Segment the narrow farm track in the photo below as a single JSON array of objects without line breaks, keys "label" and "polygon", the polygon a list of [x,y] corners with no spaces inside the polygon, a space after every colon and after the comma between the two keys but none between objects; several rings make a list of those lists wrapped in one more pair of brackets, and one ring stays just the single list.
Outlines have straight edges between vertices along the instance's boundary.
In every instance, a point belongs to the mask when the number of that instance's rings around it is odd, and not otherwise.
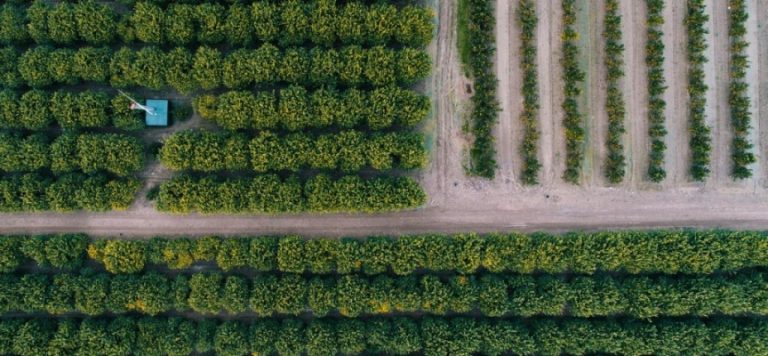
[{"label": "narrow farm track", "polygon": [[[716,7],[715,4],[719,0],[705,0],[704,4],[706,13],[710,17],[706,25],[709,31],[706,36],[707,42],[707,49],[704,53],[709,60],[704,63],[704,79],[708,88],[706,96],[707,102],[704,112],[704,118],[707,125],[712,132],[712,149],[717,151],[719,140],[717,136],[719,131],[718,122],[721,118],[717,109],[717,97],[718,93],[717,82],[717,75],[716,50],[716,40],[714,23]],[[716,172],[712,172],[708,185],[713,186],[717,184]],[[714,160],[717,153],[712,152],[712,160],[711,169],[716,169]]]},{"label": "narrow farm track", "polygon": [[[756,153],[759,169],[759,188],[763,188],[768,187],[768,153],[768,0],[756,0],[756,4],[753,5],[757,10],[748,14],[758,16],[754,20],[757,24],[750,26],[750,43],[757,45],[757,53],[758,57],[751,62],[753,66],[758,72],[756,76],[748,76],[752,83],[756,88],[757,95],[753,96],[759,101],[756,104],[755,116],[758,120],[759,126],[756,130],[759,140],[755,142]],[[754,88],[752,93],[755,93]]]},{"label": "narrow farm track", "polygon": [[753,151],[757,160],[752,166],[753,177],[747,186],[754,191],[765,184],[766,174],[766,147],[764,143],[768,129],[768,114],[765,107],[768,103],[768,78],[766,77],[768,69],[768,12],[768,0],[746,0],[748,17],[746,24],[747,29],[746,40],[750,43],[747,51],[749,66],[746,77],[749,85],[748,94],[751,101],[751,129],[749,139],[753,146]]},{"label": "narrow farm track", "polygon": [[689,180],[690,162],[690,156],[688,126],[688,96],[687,87],[688,83],[687,38],[684,21],[687,9],[685,1],[681,0],[671,0],[666,2],[664,13],[665,21],[663,28],[664,35],[663,39],[665,46],[664,55],[665,59],[664,70],[668,87],[664,96],[667,107],[666,111],[667,135],[666,139],[667,149],[665,158],[667,175],[662,188],[667,189],[686,185]]},{"label": "narrow farm track", "polygon": [[707,181],[707,186],[715,186],[732,185],[733,180],[730,175],[732,167],[731,154],[731,143],[733,136],[728,100],[730,78],[729,74],[730,52],[729,48],[730,38],[728,34],[729,22],[727,1],[715,0],[708,0],[706,5],[710,20],[708,24],[709,31],[708,38],[709,47],[707,52],[709,60],[705,65],[706,82],[709,87],[707,98],[706,121],[711,130],[712,144],[710,177]]},{"label": "narrow farm track", "polygon": [[605,108],[607,84],[604,61],[605,49],[605,40],[603,36],[604,19],[605,15],[603,0],[590,0],[582,3],[582,10],[580,14],[585,17],[580,19],[579,24],[584,46],[580,50],[586,65],[585,69],[586,77],[581,109],[585,119],[586,138],[585,161],[583,173],[583,181],[586,186],[604,186],[608,184],[605,178],[605,164],[607,153],[606,140],[608,120]]},{"label": "narrow farm track", "polygon": [[496,32],[497,49],[496,54],[496,73],[499,80],[498,100],[501,106],[498,123],[494,129],[494,133],[498,164],[498,173],[496,178],[505,183],[515,183],[522,168],[522,160],[519,147],[522,137],[522,125],[519,118],[522,108],[522,97],[521,92],[522,76],[519,53],[520,43],[520,30],[516,20],[518,3],[514,1],[496,0],[496,17],[497,21]]},{"label": "narrow farm track", "polygon": [[562,10],[559,0],[540,0],[536,2],[539,23],[537,30],[537,50],[539,74],[540,112],[539,116],[541,133],[540,144],[540,155],[543,171],[541,182],[543,186],[551,186],[560,181],[565,167],[565,145],[562,124],[563,118],[561,104],[563,99],[561,57]]},{"label": "narrow farm track", "polygon": [[622,20],[622,25],[625,48],[625,62],[624,97],[626,105],[626,119],[625,149],[627,160],[626,176],[624,186],[635,189],[642,185],[647,176],[649,148],[647,111],[648,105],[648,92],[647,67],[644,60],[646,51],[645,46],[647,38],[646,15],[647,11],[644,1],[620,1]]}]

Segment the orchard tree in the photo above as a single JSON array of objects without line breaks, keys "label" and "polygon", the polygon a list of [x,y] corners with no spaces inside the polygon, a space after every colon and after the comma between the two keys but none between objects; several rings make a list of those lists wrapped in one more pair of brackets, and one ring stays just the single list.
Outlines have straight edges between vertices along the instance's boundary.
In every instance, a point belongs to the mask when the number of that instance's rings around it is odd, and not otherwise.
[{"label": "orchard tree", "polygon": [[192,69],[193,77],[200,88],[207,90],[214,89],[220,86],[222,81],[222,59],[221,54],[218,50],[204,46],[203,46],[198,48],[194,56]]},{"label": "orchard tree", "polygon": [[106,83],[109,78],[109,63],[113,53],[110,48],[106,47],[96,48],[88,47],[78,49],[74,55],[73,62],[74,70],[77,77],[84,81],[102,83]]},{"label": "orchard tree", "polygon": [[23,80],[30,86],[34,88],[38,88],[47,86],[53,83],[53,79],[49,71],[49,62],[52,51],[51,47],[35,47],[25,52],[21,56],[18,62],[18,70]]},{"label": "orchard tree", "polygon": [[180,93],[185,94],[190,94],[198,87],[194,77],[192,68],[193,64],[193,56],[186,48],[180,47],[176,47],[168,52],[165,56],[165,82],[170,86]]},{"label": "orchard tree", "polygon": [[111,8],[104,4],[99,4],[92,0],[87,0],[77,3],[74,7],[75,19],[79,36],[84,41],[96,45],[103,45],[111,43],[115,37],[117,21],[117,16]]},{"label": "orchard tree", "polygon": [[25,128],[32,130],[41,130],[49,126],[53,120],[50,109],[50,98],[47,92],[40,90],[30,90],[22,95],[19,107],[19,126]]},{"label": "orchard tree", "polygon": [[75,12],[72,4],[65,2],[57,4],[47,12],[47,23],[48,33],[50,40],[58,44],[70,44],[78,40],[77,24],[75,18]]},{"label": "orchard tree", "polygon": [[79,80],[76,71],[74,59],[75,57],[75,51],[71,49],[56,49],[51,52],[48,58],[48,72],[53,82],[71,85],[77,84]]},{"label": "orchard tree", "polygon": [[6,3],[0,7],[0,44],[4,44],[7,45],[17,43],[22,43],[28,39],[28,35],[25,26],[25,13],[21,8],[14,4]]},{"label": "orchard tree", "polygon": [[215,3],[205,2],[195,6],[195,15],[198,26],[197,31],[198,41],[207,44],[214,44],[222,42],[225,38],[225,9],[222,5]]},{"label": "orchard tree", "polygon": [[166,38],[171,44],[179,46],[187,45],[195,41],[195,33],[196,10],[195,6],[189,4],[171,3],[168,7],[165,32]]},{"label": "orchard tree", "polygon": [[310,19],[308,15],[307,6],[302,0],[288,0],[280,3],[281,11],[280,17],[281,19],[281,27],[280,42],[282,46],[302,45],[307,40],[310,32]]},{"label": "orchard tree", "polygon": [[22,77],[19,71],[19,53],[12,47],[7,47],[0,49],[0,86],[10,89],[16,88],[22,84]]},{"label": "orchard tree", "polygon": [[162,44],[164,40],[164,34],[166,27],[166,16],[163,10],[158,6],[150,2],[144,1],[140,1],[134,6],[130,21],[135,31],[135,35],[138,40],[142,42],[154,44]]},{"label": "orchard tree", "polygon": [[280,8],[278,4],[269,1],[265,1],[254,1],[251,6],[250,13],[255,39],[264,42],[270,43],[275,41],[280,34],[280,18],[281,20]]},{"label": "orchard tree", "polygon": [[338,34],[339,38],[343,44],[361,44],[365,43],[367,39],[366,22],[367,8],[362,2],[358,2],[346,2],[337,23],[338,29]]},{"label": "orchard tree", "polygon": [[242,4],[236,3],[231,5],[230,5],[227,11],[224,27],[227,43],[231,46],[245,47],[251,45],[253,41],[253,34],[254,30],[251,18],[251,9]]}]

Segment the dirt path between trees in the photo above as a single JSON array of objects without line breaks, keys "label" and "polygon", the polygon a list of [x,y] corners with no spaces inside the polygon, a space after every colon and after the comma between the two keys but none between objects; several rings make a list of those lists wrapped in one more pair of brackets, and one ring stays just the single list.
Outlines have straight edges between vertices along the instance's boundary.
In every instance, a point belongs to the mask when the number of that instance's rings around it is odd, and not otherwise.
[{"label": "dirt path between trees", "polygon": [[647,174],[649,158],[648,117],[648,93],[647,66],[645,62],[647,31],[646,21],[647,11],[644,1],[620,1],[622,20],[622,27],[625,46],[625,56],[624,98],[626,105],[626,112],[625,123],[626,133],[624,139],[627,164],[624,186],[630,189],[636,189],[644,184]]},{"label": "dirt path between trees", "polygon": [[706,80],[708,87],[706,118],[711,131],[712,145],[710,175],[707,184],[717,186],[734,185],[730,175],[732,169],[731,152],[731,143],[733,136],[728,100],[730,79],[729,71],[730,61],[730,40],[728,32],[729,22],[727,1],[713,0],[707,0],[707,12],[711,18],[708,23],[709,33],[709,61],[705,67]]},{"label": "dirt path between trees", "polygon": [[[562,126],[561,35],[561,9],[559,0],[540,0],[536,2],[540,21],[537,33],[539,69],[542,181],[540,186],[526,187],[500,179],[492,181],[466,177],[464,167],[469,140],[462,129],[472,84],[462,74],[457,54],[455,24],[456,0],[431,1],[438,15],[438,33],[429,50],[434,59],[434,75],[424,83],[424,89],[434,97],[433,117],[423,127],[432,136],[432,159],[429,167],[418,176],[429,196],[427,206],[416,211],[373,215],[354,214],[258,216],[177,216],[158,213],[145,199],[141,199],[127,212],[60,214],[0,214],[0,233],[84,232],[97,235],[116,235],[146,237],[161,235],[249,234],[294,233],[312,236],[391,234],[473,231],[484,232],[513,230],[530,231],[545,230],[549,231],[680,227],[768,229],[768,191],[763,182],[753,187],[743,186],[697,185],[688,183],[687,87],[687,66],[685,57],[684,0],[668,1],[665,43],[668,48],[666,69],[668,85],[668,180],[662,185],[643,184],[647,157],[646,110],[646,69],[644,64],[645,10],[641,5],[623,9],[625,28],[643,32],[625,33],[627,53],[626,91],[628,128],[632,136],[626,143],[632,154],[631,183],[617,187],[591,185],[577,186],[563,183],[561,177],[564,166],[564,142]],[[748,77],[764,99],[768,93],[766,15],[768,0],[753,0],[758,8],[757,29],[757,75]],[[513,84],[517,49],[511,39],[517,36],[515,24],[498,36],[509,36],[509,51],[499,51],[499,63],[508,63],[510,88],[506,105],[515,106],[519,101]],[[754,111],[759,125],[761,159],[766,159],[768,130],[767,100],[759,100]],[[511,116],[510,124],[518,121],[519,117]],[[579,0],[581,6],[592,0]],[[165,177],[152,177],[152,183]],[[515,150],[511,160],[519,159]]]}]

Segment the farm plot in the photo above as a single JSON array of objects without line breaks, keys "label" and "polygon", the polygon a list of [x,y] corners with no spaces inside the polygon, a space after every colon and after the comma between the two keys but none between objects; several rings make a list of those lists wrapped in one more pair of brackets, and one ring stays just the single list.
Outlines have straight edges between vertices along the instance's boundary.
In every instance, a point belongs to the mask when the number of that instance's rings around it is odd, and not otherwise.
[{"label": "farm plot", "polygon": [[[72,190],[77,204],[45,203],[59,198],[46,191],[46,180],[34,187],[21,184],[39,176],[27,174],[22,181],[12,174],[33,173],[52,178],[71,171],[107,175],[97,183],[112,176],[129,180],[131,187],[139,188],[137,176],[167,180],[171,170],[184,173],[150,191],[162,211],[219,213],[305,211],[385,211],[419,207],[426,197],[416,181],[403,173],[424,166],[427,158],[423,136],[411,130],[430,113],[430,98],[408,89],[431,72],[431,58],[422,48],[433,39],[433,10],[417,5],[320,0],[279,2],[256,1],[245,4],[129,2],[127,6],[108,2],[8,3],[0,7],[4,27],[0,34],[3,60],[0,122],[9,133],[3,151],[16,153],[3,156],[4,211],[70,210],[69,206],[84,206],[89,193]],[[193,103],[198,116],[220,125],[227,133],[199,121],[182,126],[199,129],[180,132],[172,130],[145,131],[139,115],[128,110],[129,100],[113,89],[125,89],[151,97],[162,97]],[[144,144],[144,138],[166,168],[155,165],[144,169]],[[124,198],[137,192],[137,188],[115,198],[113,208],[125,209],[131,204]],[[124,137],[111,133],[114,129],[135,131]],[[28,131],[42,131],[50,135],[32,135]],[[52,136],[60,130],[68,131],[59,138]],[[156,140],[168,142],[158,150]],[[237,201],[218,201],[225,195]],[[109,197],[111,187],[101,187]],[[81,175],[67,176],[67,183]],[[249,202],[245,195],[257,196]]]},{"label": "farm plot", "polygon": [[547,235],[496,234],[485,236],[475,234],[335,239],[304,239],[296,236],[239,238],[154,238],[150,240],[91,239],[84,235],[0,236],[0,316],[1,352],[33,356],[43,350],[84,353],[97,347],[117,353],[151,348],[172,354],[214,351],[218,354],[271,353],[289,354],[384,353],[557,353],[637,352],[652,353],[765,353],[765,349],[768,279],[758,270],[765,267],[767,236],[752,232],[672,232]]}]

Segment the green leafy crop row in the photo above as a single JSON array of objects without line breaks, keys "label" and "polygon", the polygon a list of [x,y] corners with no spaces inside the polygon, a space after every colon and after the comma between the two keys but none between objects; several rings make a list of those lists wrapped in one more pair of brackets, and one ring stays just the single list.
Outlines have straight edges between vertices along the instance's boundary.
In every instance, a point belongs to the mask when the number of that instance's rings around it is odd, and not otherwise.
[{"label": "green leafy crop row", "polygon": [[665,114],[666,104],[663,95],[667,88],[664,75],[664,53],[665,45],[663,41],[663,33],[661,29],[664,23],[663,11],[665,4],[665,0],[646,0],[647,10],[647,17],[646,21],[647,29],[646,55],[645,60],[648,69],[648,117],[650,146],[648,174],[648,179],[653,182],[660,182],[667,176],[664,167],[664,156],[667,147],[664,138],[667,133],[665,126]]},{"label": "green leafy crop row", "polygon": [[358,131],[345,131],[320,135],[297,133],[286,135],[280,135],[267,131],[262,131],[252,139],[244,135],[193,130],[175,133],[166,139],[159,155],[161,163],[172,170],[189,170],[201,172],[252,170],[256,172],[285,171],[297,172],[305,168],[321,170],[341,171],[353,173],[368,167],[378,170],[403,169],[413,169],[422,167],[426,161],[427,153],[424,147],[424,140],[422,134],[411,132],[398,132],[368,135]]},{"label": "green leafy crop row", "polygon": [[205,119],[211,120],[228,130],[247,129],[285,129],[291,131],[335,126],[343,128],[366,127],[372,130],[379,130],[393,127],[411,127],[422,121],[428,114],[431,108],[431,103],[428,97],[413,91],[391,86],[369,90],[348,89],[340,92],[333,89],[323,88],[311,91],[299,86],[291,86],[275,91],[261,91],[255,94],[251,92],[239,91],[228,92],[217,96],[205,95],[195,98],[193,104],[197,112]]},{"label": "green leafy crop row", "polygon": [[56,138],[53,142],[48,142],[46,135],[38,134],[24,137],[19,135],[0,132],[0,171],[11,172],[31,172],[49,169],[55,174],[59,174],[80,171],[89,174],[93,173],[104,172],[120,176],[124,176],[134,173],[142,168],[144,160],[144,149],[142,143],[134,137],[118,134],[65,134]]},{"label": "green leafy crop row", "polygon": [[538,173],[541,166],[537,156],[539,139],[539,133],[537,125],[538,120],[539,102],[538,77],[536,39],[536,31],[538,20],[535,1],[527,0],[520,0],[518,14],[518,22],[521,28],[521,66],[523,73],[523,83],[522,87],[523,97],[523,110],[521,114],[521,120],[524,127],[523,140],[520,150],[523,157],[523,164],[521,178],[523,183],[533,185],[538,183]]},{"label": "green leafy crop row", "polygon": [[205,213],[273,213],[306,211],[311,212],[381,212],[416,208],[426,203],[426,195],[416,181],[407,177],[384,177],[365,179],[358,176],[345,176],[338,179],[333,179],[326,175],[320,174],[302,181],[293,176],[283,180],[275,175],[265,175],[243,179],[192,178],[184,176],[176,177],[160,186],[157,208],[161,211],[180,213],[200,212]]},{"label": "green leafy crop row", "polygon": [[750,99],[747,93],[749,86],[746,80],[746,71],[749,65],[747,57],[745,52],[749,44],[744,38],[746,31],[745,23],[748,17],[746,2],[742,0],[730,0],[728,3],[730,47],[731,56],[730,61],[730,73],[729,100],[731,121],[733,129],[732,148],[732,161],[733,165],[731,174],[734,179],[743,179],[751,177],[752,173],[749,166],[756,161],[755,155],[751,152],[753,145],[749,140],[749,132],[751,128],[750,120],[752,115],[750,111]]},{"label": "green leafy crop row", "polygon": [[578,42],[579,34],[574,27],[576,20],[576,0],[562,0],[564,29],[562,37],[563,43],[561,63],[563,67],[564,99],[562,106],[564,113],[563,125],[565,129],[565,146],[566,150],[564,180],[571,183],[577,183],[580,175],[584,156],[584,149],[585,133],[583,115],[579,112],[578,99],[581,94],[580,83],[584,81],[585,74],[579,67],[579,53]]},{"label": "green leafy crop row", "polygon": [[466,24],[459,27],[460,47],[463,61],[474,81],[474,93],[471,98],[472,106],[471,119],[469,126],[474,138],[470,152],[470,173],[487,178],[493,178],[497,167],[492,129],[497,120],[499,106],[496,98],[497,80],[493,68],[493,59],[495,51],[495,36],[494,32],[495,20],[492,2],[488,0],[461,0],[463,11],[460,15]]},{"label": "green leafy crop row", "polygon": [[[422,272],[444,272],[470,274],[485,271],[493,273],[563,273],[592,274],[598,272],[611,272],[635,274],[709,274],[715,272],[731,272],[745,269],[768,267],[768,235],[759,232],[697,231],[661,231],[657,232],[625,232],[573,233],[561,235],[535,234],[494,234],[483,236],[475,234],[402,236],[398,238],[372,237],[365,239],[303,239],[297,236],[220,238],[211,236],[197,239],[184,238],[140,240],[101,239],[93,241],[87,249],[89,257],[102,264],[112,273],[131,273],[140,271],[149,265],[158,264],[173,269],[186,269],[196,263],[211,262],[221,270],[248,269],[263,272],[279,271],[288,273],[337,274],[362,273],[368,275],[388,273],[407,275]],[[0,236],[0,272],[13,271],[29,261],[34,261],[42,268],[47,266],[79,268],[85,258],[86,250],[82,235],[57,236]],[[47,257],[53,254],[72,257]]]},{"label": "green leafy crop row", "polygon": [[111,319],[94,318],[41,320],[12,318],[0,321],[0,353],[33,356],[45,354],[87,354],[97,350],[109,355],[147,354],[184,355],[213,352],[225,356],[278,354],[283,355],[388,354],[397,355],[420,354],[428,356],[440,355],[567,354],[667,354],[722,354],[755,355],[767,353],[768,326],[764,320],[723,318],[707,319],[661,319],[650,321],[594,319],[568,319],[497,320],[466,318],[376,318],[368,320],[346,319],[320,319],[309,321],[297,319],[258,319],[251,322],[206,320],[196,321],[172,317],[120,317]]},{"label": "green leafy crop row", "polygon": [[242,276],[216,273],[196,273],[169,277],[153,272],[141,275],[112,275],[86,270],[79,274],[61,273],[51,276],[44,274],[0,275],[0,313],[48,313],[52,314],[81,313],[91,316],[132,312],[154,315],[162,313],[190,311],[201,314],[231,314],[254,313],[261,317],[310,314],[315,318],[337,313],[345,318],[398,313],[418,313],[436,315],[478,313],[484,317],[535,316],[564,316],[587,317],[624,316],[645,319],[663,316],[682,316],[743,315],[768,316],[768,280],[763,273],[747,273],[722,276],[620,276],[581,276],[566,278],[556,276],[506,275],[479,275],[440,277],[433,275],[394,277],[384,275],[373,277],[350,275],[323,277],[307,277],[295,274]]},{"label": "green leafy crop row", "polygon": [[0,95],[0,128],[38,130],[46,129],[54,122],[63,129],[99,128],[111,125],[119,129],[132,130],[137,130],[144,127],[143,118],[135,111],[129,109],[130,101],[122,96],[108,97],[105,93],[94,91],[87,91],[76,93],[57,91],[52,94],[41,90],[30,90],[19,96],[16,92],[9,90],[1,90]]},{"label": "green leafy crop row", "polygon": [[51,5],[44,1],[36,1],[28,8],[7,4],[0,7],[0,44],[22,44],[31,40],[38,44],[52,43],[66,45],[82,42],[94,45],[104,45],[116,42],[129,43],[136,41],[153,44],[168,44],[182,46],[195,43],[214,44],[226,43],[235,46],[247,46],[257,42],[278,42],[282,45],[300,45],[307,43],[328,46],[336,44],[385,45],[390,43],[418,47],[428,45],[434,31],[433,14],[430,8],[411,5],[400,7],[385,3],[368,6],[358,2],[348,2],[342,6],[335,0],[292,0],[276,2],[255,0],[250,6],[240,3],[224,5],[216,3],[187,4],[173,3],[163,9],[152,1],[140,1],[127,13],[119,14],[109,5],[94,1],[85,1],[74,4],[63,2]]},{"label": "green leafy crop row", "polygon": [[706,94],[709,89],[705,82],[705,76],[703,65],[709,60],[704,53],[708,45],[705,37],[708,32],[706,25],[710,17],[706,14],[704,0],[688,0],[688,11],[685,19],[688,37],[688,53],[689,69],[688,73],[689,115],[690,146],[692,154],[690,173],[694,181],[702,181],[710,174],[711,128],[705,123]]},{"label": "green leafy crop row", "polygon": [[69,174],[61,176],[54,180],[43,177],[38,174],[31,173],[18,176],[7,176],[0,178],[0,211],[5,212],[27,211],[29,212],[51,210],[62,212],[79,210],[94,211],[124,210],[129,207],[140,187],[140,182],[135,178],[112,179],[100,175],[88,176],[80,174]]},{"label": "green leafy crop row", "polygon": [[607,155],[605,166],[605,176],[612,183],[619,183],[624,179],[626,164],[626,159],[624,153],[623,136],[625,132],[624,124],[626,113],[625,105],[621,85],[621,80],[624,76],[624,46],[622,42],[621,16],[618,0],[605,0],[605,8],[604,29],[603,34],[605,41],[605,64],[607,76],[606,110],[608,119],[608,129],[606,141]]},{"label": "green leafy crop row", "polygon": [[115,52],[108,48],[55,49],[45,46],[34,47],[19,55],[15,49],[7,47],[0,51],[0,85],[9,88],[15,88],[24,84],[36,88],[59,84],[73,85],[82,82],[107,83],[114,87],[123,88],[130,86],[144,87],[157,90],[170,87],[182,93],[189,93],[199,89],[209,90],[224,87],[234,89],[279,83],[310,85],[338,84],[352,86],[367,84],[375,86],[384,86],[396,84],[409,85],[428,76],[431,70],[431,59],[425,51],[409,48],[393,50],[381,46],[365,49],[358,46],[350,46],[339,49],[303,48],[292,48],[281,50],[270,44],[265,44],[257,49],[241,49],[226,53],[211,47],[201,46],[193,53],[182,46],[166,51],[151,46],[136,50],[125,47]]}]

